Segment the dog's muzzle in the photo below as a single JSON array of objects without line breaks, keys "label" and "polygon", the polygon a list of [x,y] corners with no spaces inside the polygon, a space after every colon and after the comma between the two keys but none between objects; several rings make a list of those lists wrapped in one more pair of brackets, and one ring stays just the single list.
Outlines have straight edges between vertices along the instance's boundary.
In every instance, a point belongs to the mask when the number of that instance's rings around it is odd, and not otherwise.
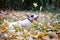
[{"label": "dog's muzzle", "polygon": [[37,21],[38,16],[35,18],[33,18]]},{"label": "dog's muzzle", "polygon": [[36,20],[37,22],[37,18],[33,18]]}]

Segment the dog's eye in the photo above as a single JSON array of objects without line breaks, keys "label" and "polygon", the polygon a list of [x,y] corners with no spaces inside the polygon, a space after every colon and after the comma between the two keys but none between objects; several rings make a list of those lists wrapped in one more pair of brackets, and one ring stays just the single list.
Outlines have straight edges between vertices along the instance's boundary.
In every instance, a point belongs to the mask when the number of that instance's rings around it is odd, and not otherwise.
[{"label": "dog's eye", "polygon": [[34,17],[34,15],[31,15],[31,17]]}]

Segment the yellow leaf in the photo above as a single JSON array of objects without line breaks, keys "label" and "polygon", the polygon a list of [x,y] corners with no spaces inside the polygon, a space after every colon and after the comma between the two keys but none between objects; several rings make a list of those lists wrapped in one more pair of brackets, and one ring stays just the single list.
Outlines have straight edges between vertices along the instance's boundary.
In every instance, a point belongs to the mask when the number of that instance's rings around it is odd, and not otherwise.
[{"label": "yellow leaf", "polygon": [[0,32],[3,32],[7,30],[6,27],[1,27],[0,30]]},{"label": "yellow leaf", "polygon": [[7,27],[9,24],[6,22],[2,24],[2,27]]},{"label": "yellow leaf", "polygon": [[18,39],[14,39],[17,40],[24,40],[21,38],[16,38]]},{"label": "yellow leaf", "polygon": [[28,32],[25,32],[24,35],[26,37],[29,35]]},{"label": "yellow leaf", "polygon": [[43,23],[44,27],[48,27],[47,23]]},{"label": "yellow leaf", "polygon": [[37,3],[33,3],[34,7],[37,7],[38,6]]}]

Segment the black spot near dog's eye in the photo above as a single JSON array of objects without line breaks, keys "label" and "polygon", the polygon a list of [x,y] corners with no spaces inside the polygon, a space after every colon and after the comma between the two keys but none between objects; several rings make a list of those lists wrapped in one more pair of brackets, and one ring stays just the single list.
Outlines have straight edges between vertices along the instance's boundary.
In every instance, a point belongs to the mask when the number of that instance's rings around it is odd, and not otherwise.
[{"label": "black spot near dog's eye", "polygon": [[31,17],[34,17],[34,15],[31,15]]}]

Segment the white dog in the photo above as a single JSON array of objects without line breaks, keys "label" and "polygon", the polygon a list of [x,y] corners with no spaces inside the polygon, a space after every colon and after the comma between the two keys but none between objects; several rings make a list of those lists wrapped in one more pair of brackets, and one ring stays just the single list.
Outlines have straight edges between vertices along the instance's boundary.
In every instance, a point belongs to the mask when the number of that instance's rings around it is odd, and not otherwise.
[{"label": "white dog", "polygon": [[[27,18],[24,20],[23,21],[19,20],[20,21],[10,23],[8,22],[9,23],[9,27],[13,28],[12,27],[12,26],[21,27],[30,26],[31,24],[31,22],[32,24],[34,20],[37,21],[38,15],[32,14],[27,15]],[[6,22],[6,21],[5,20],[5,22]]]}]

